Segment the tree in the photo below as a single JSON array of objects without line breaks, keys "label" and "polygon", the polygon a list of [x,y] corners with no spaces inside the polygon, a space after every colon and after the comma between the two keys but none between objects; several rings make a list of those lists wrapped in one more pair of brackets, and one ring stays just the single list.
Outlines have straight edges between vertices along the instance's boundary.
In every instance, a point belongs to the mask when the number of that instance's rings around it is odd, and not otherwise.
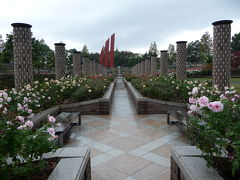
[{"label": "tree", "polygon": [[169,44],[168,48],[169,60],[170,64],[175,64],[176,60],[176,56],[175,47],[173,44]]},{"label": "tree", "polygon": [[199,48],[200,52],[200,56],[203,61],[208,64],[211,64],[212,63],[213,49],[213,42],[212,38],[208,32],[205,32],[202,36],[200,40],[200,44]]},{"label": "tree", "polygon": [[234,34],[232,38],[231,45],[231,49],[233,52],[236,51],[240,51],[240,32],[235,34]]},{"label": "tree", "polygon": [[65,52],[67,52],[66,63],[68,65],[72,65],[73,63],[73,53],[78,51],[74,48],[75,49],[70,49]]},{"label": "tree", "polygon": [[2,38],[2,35],[0,33],[0,53],[1,53],[4,47],[4,42]]},{"label": "tree", "polygon": [[197,63],[201,62],[200,47],[200,41],[198,40],[194,41],[193,41],[188,44],[187,49],[187,62],[191,64],[196,63]]},{"label": "tree", "polygon": [[[43,39],[39,40],[34,37],[32,37],[32,53],[33,67],[37,68],[52,67],[54,66],[54,52],[46,45],[44,40]],[[13,35],[12,33],[6,35],[6,42],[4,43],[2,52],[0,57],[1,62],[5,63],[9,63],[14,61],[13,58]]]},{"label": "tree", "polygon": [[13,62],[13,35],[12,33],[10,34],[6,34],[6,41],[7,42],[3,43],[3,47],[0,58],[1,58],[0,61],[3,63],[8,63]]},{"label": "tree", "polygon": [[158,55],[158,52],[156,42],[154,41],[155,42],[151,43],[149,50],[149,55],[156,56]]},{"label": "tree", "polygon": [[42,68],[49,67],[53,67],[54,65],[55,60],[54,56],[54,52],[50,49],[48,45],[46,45],[45,41],[42,39],[39,40],[34,37],[32,37],[32,53],[33,67],[40,69]]},{"label": "tree", "polygon": [[82,57],[89,57],[89,53],[88,49],[86,45],[84,45],[82,51]]}]

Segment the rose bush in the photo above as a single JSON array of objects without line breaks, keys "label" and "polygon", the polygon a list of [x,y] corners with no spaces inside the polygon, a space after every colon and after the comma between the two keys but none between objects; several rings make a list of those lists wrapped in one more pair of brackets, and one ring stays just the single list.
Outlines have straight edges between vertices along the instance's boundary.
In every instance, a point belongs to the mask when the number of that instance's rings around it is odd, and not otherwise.
[{"label": "rose bush", "polygon": [[[214,165],[216,157],[221,157],[230,164],[231,164],[232,174],[239,170],[240,166],[240,101],[240,96],[234,88],[225,87],[225,91],[220,91],[216,86],[211,88],[204,88],[203,86],[199,86],[194,88],[190,94],[192,95],[189,99],[190,106],[188,112],[190,116],[188,123],[189,135],[195,139],[197,147],[203,151],[204,157],[207,161],[209,165]],[[223,160],[220,161],[223,163]]]},{"label": "rose bush", "polygon": [[[43,154],[55,150],[57,147],[54,141],[57,137],[55,134],[55,129],[57,125],[53,116],[48,116],[48,122],[40,128],[33,130],[33,124],[31,120],[35,114],[52,106],[60,103],[73,102],[97,98],[101,97],[107,89],[109,85],[113,80],[114,76],[101,76],[97,76],[74,78],[69,78],[57,80],[50,80],[46,79],[41,83],[35,81],[32,86],[28,85],[17,91],[14,89],[6,90],[0,90],[0,179],[14,179],[16,176],[29,177],[34,173],[44,168],[46,163],[42,159]],[[31,162],[36,159],[40,160],[38,164]]]},{"label": "rose bush", "polygon": [[[168,76],[169,77],[157,76],[140,76],[134,75],[136,76],[131,76],[127,75],[126,80],[130,81],[135,88],[143,95],[147,97],[169,101],[180,102],[188,102],[188,98],[190,97],[189,91],[194,87],[200,83],[199,81],[191,80],[176,80],[173,73]],[[204,86],[210,86],[210,82],[205,81],[207,82],[204,82]]]},{"label": "rose bush", "polygon": [[[55,118],[49,115],[49,122],[42,127],[32,131],[33,123],[30,118],[34,117],[34,111],[30,108],[32,100],[31,98],[19,98],[19,94],[14,90],[13,90],[9,92],[4,91],[0,91],[0,179],[13,179],[17,176],[27,177],[36,172],[44,168],[46,162],[42,160],[43,154],[55,150],[57,146],[53,142],[57,137],[55,134]],[[37,166],[34,166],[32,161],[35,159],[39,159],[39,162]],[[49,129],[53,129],[50,133]]]}]

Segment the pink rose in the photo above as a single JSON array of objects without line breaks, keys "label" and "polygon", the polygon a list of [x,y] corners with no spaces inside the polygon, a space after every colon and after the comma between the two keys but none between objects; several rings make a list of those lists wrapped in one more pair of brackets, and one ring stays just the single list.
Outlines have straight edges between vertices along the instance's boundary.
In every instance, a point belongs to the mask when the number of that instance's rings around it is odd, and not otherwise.
[{"label": "pink rose", "polygon": [[29,120],[24,124],[31,129],[32,129],[33,125],[33,122]]},{"label": "pink rose", "polygon": [[194,97],[190,97],[189,99],[189,103],[194,104],[196,103],[196,99]]},{"label": "pink rose", "polygon": [[209,99],[205,96],[203,96],[199,98],[198,101],[199,105],[202,107],[206,107],[209,101]]},{"label": "pink rose", "polygon": [[48,137],[48,141],[52,141],[58,138],[58,136],[54,135],[52,136],[49,138]]},{"label": "pink rose", "polygon": [[198,93],[198,88],[196,87],[195,86],[192,90],[192,95],[197,95]]},{"label": "pink rose", "polygon": [[215,102],[211,102],[208,104],[208,108],[214,112],[219,112],[223,111],[224,105],[219,101],[213,101]]},{"label": "pink rose", "polygon": [[24,119],[26,119],[22,116],[16,116],[16,120],[18,120],[23,123],[24,123]]},{"label": "pink rose", "polygon": [[227,99],[227,97],[222,94],[220,96],[221,99]]},{"label": "pink rose", "polygon": [[48,120],[50,123],[55,123],[56,119],[52,116],[50,116],[49,115]]},{"label": "pink rose", "polygon": [[54,134],[55,136],[55,129],[53,128],[48,128],[47,131],[49,134],[53,136]]},{"label": "pink rose", "polygon": [[198,111],[198,107],[197,106],[192,104],[189,108],[192,112],[197,112]]}]

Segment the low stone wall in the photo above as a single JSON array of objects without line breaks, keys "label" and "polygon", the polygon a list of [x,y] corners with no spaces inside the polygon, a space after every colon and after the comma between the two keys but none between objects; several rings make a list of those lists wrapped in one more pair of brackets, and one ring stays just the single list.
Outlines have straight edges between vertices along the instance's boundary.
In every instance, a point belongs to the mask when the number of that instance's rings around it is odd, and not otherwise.
[{"label": "low stone wall", "polygon": [[185,103],[179,103],[168,101],[159,100],[145,97],[140,94],[139,91],[134,88],[132,84],[124,79],[124,83],[127,89],[132,100],[136,110],[138,113],[139,114],[164,114],[171,110],[172,111],[183,110],[187,110],[187,104]]},{"label": "low stone wall", "polygon": [[111,83],[108,89],[102,98],[86,101],[69,104],[65,104],[57,105],[51,108],[49,108],[35,115],[35,116],[32,120],[34,126],[33,128],[39,127],[42,124],[47,121],[47,115],[51,115],[55,116],[62,112],[81,112],[81,115],[106,115],[110,113],[110,109],[114,93],[114,89],[116,85],[116,79],[115,81]]}]

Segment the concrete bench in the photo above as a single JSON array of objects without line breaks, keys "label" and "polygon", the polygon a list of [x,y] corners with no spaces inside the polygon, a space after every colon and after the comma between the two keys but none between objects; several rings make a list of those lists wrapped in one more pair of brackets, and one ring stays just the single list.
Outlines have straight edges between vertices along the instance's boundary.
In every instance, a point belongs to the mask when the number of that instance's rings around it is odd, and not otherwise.
[{"label": "concrete bench", "polygon": [[53,154],[51,153],[46,154],[47,158],[59,158],[61,159],[51,174],[48,178],[48,180],[91,180],[91,169],[90,154],[90,150],[89,148],[81,147],[67,147],[65,148],[61,148]]},{"label": "concrete bench", "polygon": [[[167,123],[170,124],[172,123],[177,125],[179,124],[184,126],[188,125],[187,124],[186,125],[187,119],[189,116],[186,111],[180,110],[172,110],[171,112],[171,110],[167,112]],[[170,116],[172,116],[176,118],[176,120],[170,120]]]},{"label": "concrete bench", "polygon": [[58,137],[58,139],[57,139],[60,146],[61,148],[63,145],[63,140],[64,136],[68,135],[68,133],[74,125],[80,125],[81,123],[81,119],[80,112],[71,113],[63,112],[56,116],[56,123],[60,123],[60,127],[59,125],[56,129],[56,134]]}]

